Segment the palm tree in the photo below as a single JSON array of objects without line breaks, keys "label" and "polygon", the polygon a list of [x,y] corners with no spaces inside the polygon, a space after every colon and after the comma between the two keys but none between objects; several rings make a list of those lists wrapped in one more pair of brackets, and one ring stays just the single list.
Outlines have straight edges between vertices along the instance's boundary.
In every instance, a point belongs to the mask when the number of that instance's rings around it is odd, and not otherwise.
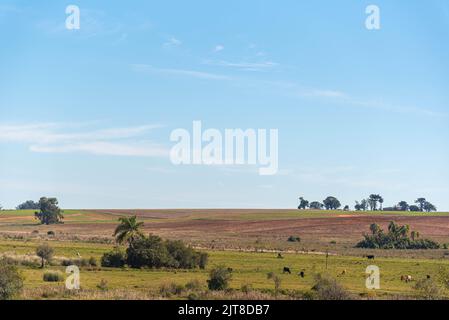
[{"label": "palm tree", "polygon": [[116,228],[114,234],[117,243],[122,244],[126,242],[131,243],[136,239],[144,237],[144,236],[140,229],[144,226],[144,222],[137,222],[136,216],[129,217],[123,217],[119,218],[120,224]]}]

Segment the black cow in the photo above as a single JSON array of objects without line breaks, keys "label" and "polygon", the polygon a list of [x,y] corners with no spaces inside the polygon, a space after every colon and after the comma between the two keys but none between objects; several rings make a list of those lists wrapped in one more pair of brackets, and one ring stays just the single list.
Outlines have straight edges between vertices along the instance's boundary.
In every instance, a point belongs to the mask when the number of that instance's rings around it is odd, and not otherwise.
[{"label": "black cow", "polygon": [[375,258],[375,256],[373,255],[368,255],[366,256],[368,260],[374,260]]},{"label": "black cow", "polygon": [[284,267],[283,270],[283,274],[287,273],[290,274],[291,274],[291,271],[289,267]]},{"label": "black cow", "polygon": [[299,272],[298,275],[302,278],[306,277],[305,276],[305,272],[303,271]]}]

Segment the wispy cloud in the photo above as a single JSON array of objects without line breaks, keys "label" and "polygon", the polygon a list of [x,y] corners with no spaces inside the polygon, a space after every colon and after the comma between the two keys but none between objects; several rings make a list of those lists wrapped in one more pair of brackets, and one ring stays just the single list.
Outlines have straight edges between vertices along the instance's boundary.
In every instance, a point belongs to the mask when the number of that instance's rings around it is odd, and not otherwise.
[{"label": "wispy cloud", "polygon": [[176,76],[192,77],[195,78],[209,80],[229,80],[232,79],[228,76],[199,71],[193,70],[178,69],[164,68],[157,68],[150,65],[140,64],[133,64],[132,67],[134,71],[151,73],[155,73]]},{"label": "wispy cloud", "polygon": [[44,153],[84,153],[96,155],[127,156],[150,157],[162,157],[168,155],[168,150],[161,146],[150,142],[143,137],[151,130],[160,127],[160,125],[148,125],[131,127],[102,129],[85,132],[67,132],[66,128],[63,124],[53,123],[40,123],[36,124],[0,125],[0,143],[19,143],[27,145],[30,151]]},{"label": "wispy cloud", "polygon": [[226,48],[222,45],[216,45],[213,50],[215,52],[219,52],[224,50]]},{"label": "wispy cloud", "polygon": [[163,47],[167,48],[178,47],[182,45],[182,41],[174,37],[169,37],[166,42],[163,43]]},{"label": "wispy cloud", "polygon": [[269,61],[255,62],[231,62],[222,60],[218,61],[215,61],[207,60],[203,63],[210,65],[224,67],[232,68],[240,70],[249,71],[264,71],[275,68],[275,67],[279,66],[279,64],[274,62]]}]

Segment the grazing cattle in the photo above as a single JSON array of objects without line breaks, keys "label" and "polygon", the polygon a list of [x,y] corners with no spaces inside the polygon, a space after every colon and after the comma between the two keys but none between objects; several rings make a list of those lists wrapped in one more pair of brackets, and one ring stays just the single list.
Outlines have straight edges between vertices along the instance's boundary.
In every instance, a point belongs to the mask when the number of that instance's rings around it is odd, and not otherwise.
[{"label": "grazing cattle", "polygon": [[281,253],[278,253],[277,258],[279,259],[283,259],[283,257]]},{"label": "grazing cattle", "polygon": [[234,272],[233,271],[233,269],[231,268],[227,268],[227,271],[230,273]]},{"label": "grazing cattle", "polygon": [[426,279],[431,279],[431,276],[429,275],[425,276],[428,278]]},{"label": "grazing cattle", "polygon": [[375,256],[373,255],[368,255],[365,257],[369,260],[374,260],[375,258]]},{"label": "grazing cattle", "polygon": [[302,278],[306,277],[305,276],[305,272],[303,271],[302,271],[298,273],[298,277],[299,276]]},{"label": "grazing cattle", "polygon": [[283,270],[283,274],[287,273],[290,274],[291,274],[291,271],[289,267],[284,267]]}]

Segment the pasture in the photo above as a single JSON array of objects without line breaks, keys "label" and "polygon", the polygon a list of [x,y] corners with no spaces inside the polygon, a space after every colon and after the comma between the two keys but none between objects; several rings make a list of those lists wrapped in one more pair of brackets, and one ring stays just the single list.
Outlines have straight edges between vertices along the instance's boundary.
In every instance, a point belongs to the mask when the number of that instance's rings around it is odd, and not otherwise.
[{"label": "pasture", "polygon": [[[407,224],[420,231],[422,235],[444,243],[449,242],[449,214],[404,214],[377,212],[361,212],[276,210],[65,210],[64,224],[47,226],[37,224],[32,211],[1,211],[0,216],[0,254],[21,259],[34,256],[36,246],[47,241],[55,250],[55,260],[95,257],[99,261],[103,253],[113,248],[112,234],[119,216],[135,214],[145,223],[144,231],[172,239],[180,239],[210,254],[207,270],[177,270],[117,269],[97,267],[81,267],[81,285],[84,293],[71,298],[155,299],[160,297],[160,286],[172,283],[183,285],[196,279],[205,288],[209,270],[221,264],[234,270],[230,287],[239,293],[242,286],[250,285],[255,291],[273,292],[273,281],[267,279],[267,273],[274,272],[281,277],[281,290],[300,294],[309,291],[314,282],[313,274],[328,273],[355,296],[363,298],[372,295],[365,287],[366,267],[372,264],[379,266],[381,273],[381,289],[376,291],[376,298],[415,297],[417,292],[413,288],[417,280],[426,278],[439,279],[442,273],[449,273],[449,250],[373,250],[355,249],[354,245],[368,229],[370,223],[375,222],[384,226],[390,221]],[[47,283],[42,280],[44,270],[30,266],[19,266],[25,280],[24,299],[64,298],[63,283]],[[106,281],[109,295],[97,288],[102,279]],[[401,275],[412,275],[414,281],[410,283],[401,282]],[[301,242],[291,243],[286,240],[291,235],[300,236]],[[64,267],[55,264],[47,269],[64,271]],[[281,274],[285,265],[292,269],[292,274]],[[374,262],[363,257],[368,254],[374,254],[376,258]],[[296,273],[305,269],[305,278],[300,278]],[[283,259],[277,259],[277,251],[282,251]],[[329,252],[326,270],[326,256],[323,252]],[[46,235],[49,230],[54,231],[55,235]]]}]

